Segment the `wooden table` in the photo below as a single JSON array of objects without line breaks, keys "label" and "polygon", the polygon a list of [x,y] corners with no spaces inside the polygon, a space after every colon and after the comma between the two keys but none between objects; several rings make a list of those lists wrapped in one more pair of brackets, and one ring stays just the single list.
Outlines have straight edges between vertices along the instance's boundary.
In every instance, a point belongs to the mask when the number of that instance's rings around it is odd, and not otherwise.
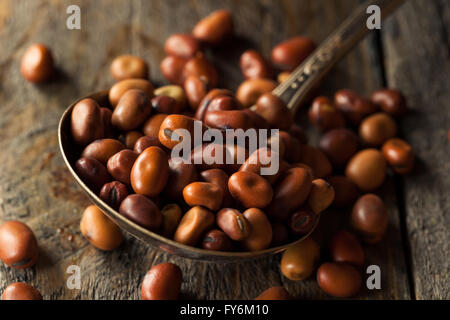
[{"label": "wooden table", "polygon": [[[79,229],[80,215],[89,202],[65,167],[57,146],[57,123],[64,109],[74,100],[91,92],[107,88],[113,83],[109,70],[110,61],[119,54],[132,53],[144,58],[151,64],[151,80],[158,85],[166,83],[159,70],[159,63],[164,56],[163,41],[173,32],[189,32],[197,20],[217,8],[223,7],[232,10],[237,32],[236,47],[214,50],[214,61],[220,70],[222,86],[235,89],[242,79],[238,66],[239,54],[246,48],[254,47],[268,55],[273,45],[290,36],[303,33],[320,42],[360,3],[356,0],[274,1],[143,0],[125,1],[98,0],[94,1],[60,0],[44,1],[2,0],[0,7],[0,222],[12,219],[24,221],[34,230],[39,242],[41,256],[36,266],[28,270],[14,270],[0,263],[0,290],[13,281],[26,281],[36,286],[46,299],[138,299],[140,283],[145,273],[152,265],[166,261],[174,262],[182,268],[184,275],[182,294],[184,298],[205,299],[251,299],[270,286],[284,285],[293,296],[300,299],[316,299],[329,298],[318,287],[313,277],[303,282],[288,281],[279,271],[279,256],[238,264],[220,264],[192,261],[165,254],[129,237],[120,249],[107,253],[96,250],[81,235]],[[410,0],[383,24],[380,31],[372,34],[332,70],[319,92],[330,95],[337,89],[348,87],[367,95],[379,88],[386,86],[399,88],[406,95],[411,112],[401,124],[401,135],[411,143],[417,156],[418,163],[414,174],[405,178],[390,176],[380,193],[389,205],[390,223],[388,232],[381,244],[365,247],[367,263],[380,265],[382,274],[382,290],[364,290],[355,298],[366,299],[450,299],[450,255],[449,144],[447,134],[450,127],[450,68],[449,53],[450,31],[450,3],[445,0]],[[52,48],[60,71],[57,81],[37,86],[26,83],[19,73],[20,58],[27,46],[36,41],[46,43]],[[348,228],[348,212],[329,211],[322,215],[319,228],[314,237],[324,245],[335,229]],[[81,5],[82,30],[66,30],[66,8],[71,4]],[[81,266],[81,290],[69,290],[66,286],[68,265]],[[304,111],[298,115],[300,123],[306,124]],[[326,261],[326,246],[322,245],[322,259]],[[309,129],[313,141],[317,138],[314,129]]]}]

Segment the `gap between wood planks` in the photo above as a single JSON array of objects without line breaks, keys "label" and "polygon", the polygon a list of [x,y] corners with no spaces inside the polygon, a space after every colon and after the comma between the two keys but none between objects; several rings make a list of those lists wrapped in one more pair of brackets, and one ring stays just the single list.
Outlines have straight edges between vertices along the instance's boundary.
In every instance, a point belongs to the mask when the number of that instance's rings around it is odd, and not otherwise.
[{"label": "gap between wood planks", "polygon": [[[404,192],[404,178],[401,176],[395,175],[394,182],[398,210],[402,245],[405,257],[405,261],[410,299],[416,300],[413,275],[412,270],[412,262],[411,245],[408,237],[406,221],[406,212]],[[387,79],[385,69],[383,46],[381,38],[381,30],[375,30],[374,35],[374,49],[375,47],[378,61],[380,74],[383,87],[388,87]]]}]

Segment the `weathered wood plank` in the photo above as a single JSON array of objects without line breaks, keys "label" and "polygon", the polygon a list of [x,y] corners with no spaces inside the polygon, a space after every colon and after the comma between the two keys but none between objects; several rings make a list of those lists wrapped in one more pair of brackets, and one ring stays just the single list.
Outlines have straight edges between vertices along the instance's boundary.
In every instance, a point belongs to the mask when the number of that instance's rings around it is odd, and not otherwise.
[{"label": "weathered wood plank", "polygon": [[450,241],[449,229],[450,225],[450,201],[448,197],[450,186],[450,151],[447,133],[450,127],[450,114],[448,104],[450,100],[450,62],[449,57],[450,23],[450,6],[448,1],[428,1],[419,0],[408,2],[400,12],[382,28],[382,37],[385,49],[385,62],[387,79],[389,86],[396,87],[405,93],[411,112],[402,123],[403,135],[411,144],[418,158],[415,173],[404,180],[404,203],[406,223],[412,262],[412,274],[414,281],[414,294],[417,299],[450,299],[450,261],[448,257]]},{"label": "weathered wood plank", "polygon": [[[0,221],[15,218],[23,220],[33,228],[40,243],[41,257],[37,266],[31,270],[19,271],[0,265],[0,291],[11,281],[24,280],[36,285],[49,299],[138,299],[140,282],[150,266],[163,261],[172,261],[181,266],[185,276],[181,295],[186,298],[215,299],[253,298],[267,287],[283,283],[294,296],[300,298],[325,298],[313,279],[299,283],[288,281],[280,275],[277,256],[241,264],[218,264],[185,260],[153,249],[129,237],[121,248],[111,253],[103,253],[91,247],[79,232],[79,218],[84,207],[89,203],[64,166],[57,147],[56,128],[61,113],[71,101],[90,92],[107,88],[113,83],[108,70],[110,62],[117,54],[130,53],[140,55],[151,64],[151,80],[158,84],[166,83],[159,72],[159,61],[165,56],[162,48],[165,38],[173,32],[189,32],[198,19],[213,10],[224,7],[233,11],[238,36],[236,47],[226,47],[213,50],[215,61],[222,75],[221,84],[234,89],[243,79],[239,72],[238,61],[241,50],[251,47],[261,49],[268,57],[271,47],[276,43],[295,34],[306,34],[319,41],[325,38],[334,27],[351,12],[357,1],[351,0],[330,3],[329,1],[199,1],[117,1],[1,1],[0,14],[0,121],[0,161],[2,168],[0,179]],[[381,265],[383,273],[383,289],[379,292],[362,293],[360,298],[406,298],[409,294],[400,242],[398,214],[393,193],[389,193],[391,198],[388,202],[391,209],[391,228],[382,245],[367,249],[369,262]],[[329,94],[336,89],[348,87],[367,94],[381,85],[381,75],[369,53],[374,47],[366,41],[333,70],[325,82],[321,91]],[[51,45],[61,71],[59,80],[47,85],[35,86],[25,83],[18,72],[21,55],[29,44],[37,40]],[[326,243],[331,231],[347,225],[347,219],[335,213],[325,213],[321,225],[325,230],[317,234],[322,243]],[[66,7],[74,3],[80,4],[82,12],[82,31],[70,31],[65,29]],[[66,289],[66,267],[72,264],[80,265],[82,274],[82,287],[80,291]],[[60,234],[57,228],[65,228]],[[382,247],[390,247],[385,253]]]}]

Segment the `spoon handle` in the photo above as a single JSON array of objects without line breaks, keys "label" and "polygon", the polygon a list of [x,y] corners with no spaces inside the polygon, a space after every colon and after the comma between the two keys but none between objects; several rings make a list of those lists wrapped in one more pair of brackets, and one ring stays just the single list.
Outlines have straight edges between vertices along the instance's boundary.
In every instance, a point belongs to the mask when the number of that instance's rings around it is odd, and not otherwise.
[{"label": "spoon handle", "polygon": [[346,54],[370,31],[365,23],[370,16],[366,12],[369,5],[377,5],[380,9],[382,18],[386,17],[404,2],[404,0],[368,0],[357,8],[303,63],[292,72],[288,79],[276,87],[273,91],[274,94],[280,97],[286,102],[289,109],[295,113],[300,105],[305,102],[310,92],[330,69],[338,61]]}]

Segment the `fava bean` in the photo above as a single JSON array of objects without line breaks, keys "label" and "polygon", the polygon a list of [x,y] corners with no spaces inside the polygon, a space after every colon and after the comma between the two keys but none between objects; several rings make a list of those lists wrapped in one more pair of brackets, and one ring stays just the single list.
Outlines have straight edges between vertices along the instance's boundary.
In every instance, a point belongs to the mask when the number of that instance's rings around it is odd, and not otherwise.
[{"label": "fava bean", "polygon": [[123,237],[119,227],[102,212],[98,207],[91,205],[86,208],[80,222],[80,230],[84,237],[95,247],[104,251],[110,251],[116,249],[122,243]]},{"label": "fava bean", "polygon": [[214,225],[215,219],[214,214],[209,211],[209,210],[199,206],[195,206],[185,213],[180,222],[175,232],[174,239],[176,241],[184,244],[193,246],[198,244],[204,234],[211,229]]},{"label": "fava bean", "polygon": [[16,269],[23,269],[31,267],[35,264],[38,258],[39,254],[38,244],[35,236],[32,230],[28,226],[21,222],[12,220],[4,223],[0,226],[0,259],[7,265]]},{"label": "fava bean", "polygon": [[182,278],[183,278],[181,269],[177,265],[170,263],[163,263],[154,266],[148,271],[143,280],[141,287],[141,296],[142,300],[177,300],[181,288]]},{"label": "fava bean", "polygon": [[145,196],[140,194],[132,194],[125,198],[122,202],[120,206],[119,212],[125,217],[137,224],[143,227],[152,231],[157,231],[160,227],[162,223],[162,217],[161,213],[159,209],[154,202]]}]

